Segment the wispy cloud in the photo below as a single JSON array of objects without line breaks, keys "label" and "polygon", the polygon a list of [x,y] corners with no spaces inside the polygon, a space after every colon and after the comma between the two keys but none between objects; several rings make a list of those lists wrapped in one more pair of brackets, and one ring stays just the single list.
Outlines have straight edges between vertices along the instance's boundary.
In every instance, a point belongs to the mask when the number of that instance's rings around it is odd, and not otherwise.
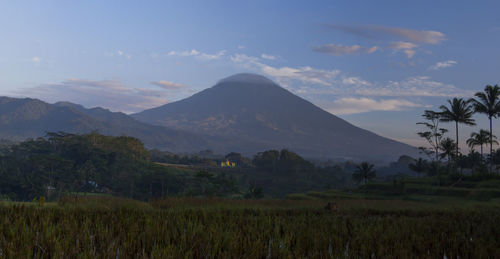
[{"label": "wispy cloud", "polygon": [[191,49],[193,50],[188,50],[179,52],[175,51],[171,51],[167,54],[170,56],[174,56],[189,57],[189,56],[199,58],[205,60],[214,60],[219,59],[225,55],[226,51],[227,50],[222,50],[212,54],[199,51],[195,49]]},{"label": "wispy cloud", "polygon": [[261,54],[261,58],[269,60],[275,60],[276,58],[277,57],[272,55],[266,54]]},{"label": "wispy cloud", "polygon": [[392,42],[388,44],[388,48],[392,49],[396,51],[403,51],[407,56],[410,59],[414,56],[416,52],[415,48],[419,47],[417,46],[419,45],[409,42],[398,41],[396,42]]},{"label": "wispy cloud", "polygon": [[158,86],[164,89],[171,90],[177,90],[181,89],[186,88],[186,86],[181,84],[175,83],[169,81],[163,80],[159,80],[161,81],[152,81],[151,84]]},{"label": "wispy cloud", "polygon": [[354,77],[350,76],[352,77],[346,77],[342,79],[342,83],[346,85],[350,85],[365,86],[370,86],[373,84],[369,82],[364,80],[359,77]]},{"label": "wispy cloud", "polygon": [[402,99],[386,99],[378,100],[370,98],[363,97],[359,98],[347,97],[345,98],[341,98],[336,100],[328,106],[327,110],[331,113],[340,115],[360,113],[374,111],[398,111],[405,110],[410,108],[423,107],[424,105],[406,100]]},{"label": "wispy cloud", "polygon": [[[289,90],[318,104],[327,110],[335,114],[347,114],[374,111],[406,110],[425,106],[427,104],[414,101],[428,98],[465,96],[472,96],[472,91],[463,90],[453,85],[437,81],[428,76],[414,76],[396,81],[386,81],[379,82],[367,80],[361,77],[337,70],[327,70],[306,66],[302,67],[274,66],[265,63],[264,59],[243,54],[235,54],[230,57],[231,61],[244,67],[248,70],[268,76]],[[393,46],[401,49],[412,48],[412,44],[399,43]]]},{"label": "wispy cloud", "polygon": [[369,54],[373,53],[378,50],[378,46],[367,47],[363,47],[359,45],[346,46],[338,44],[325,44],[327,45],[319,46],[315,46],[311,49],[316,52],[333,55],[340,56],[340,55],[357,54]]},{"label": "wispy cloud", "polygon": [[435,81],[427,76],[423,76],[409,77],[405,79],[397,81],[379,82],[371,82],[355,76],[348,76],[340,72],[337,78],[331,81],[329,87],[318,85],[308,85],[300,84],[295,87],[298,93],[315,98],[319,96],[348,97],[394,97],[402,97],[406,98],[423,97],[454,97],[458,96],[463,97],[471,96],[473,92],[460,89],[451,84]]},{"label": "wispy cloud", "polygon": [[402,97],[450,97],[459,95],[464,96],[470,95],[470,92],[458,88],[451,84],[436,81],[427,76],[414,76],[398,81],[376,82],[371,82],[359,76],[350,75],[339,70],[327,70],[315,68],[309,66],[299,67],[290,67],[286,66],[282,67],[268,65],[262,60],[257,57],[248,56],[244,54],[237,54],[230,57],[232,61],[243,66],[247,69],[263,74],[272,78],[290,89],[294,89],[302,94],[319,95],[355,96]]},{"label": "wispy cloud", "polygon": [[59,83],[44,84],[36,87],[19,90],[16,94],[20,96],[32,96],[49,102],[68,101],[81,104],[87,107],[100,107],[107,108],[113,111],[120,111],[128,113],[135,112],[165,104],[169,101],[167,97],[169,92],[142,88],[133,88],[126,85],[119,80],[115,79],[111,80],[99,80],[101,81],[78,79],[69,79]]},{"label": "wispy cloud", "polygon": [[349,33],[366,38],[373,39],[389,39],[393,38],[402,39],[406,41],[418,43],[433,44],[437,44],[445,40],[446,36],[441,32],[429,30],[416,30],[404,28],[382,26],[372,25],[356,26],[352,25],[327,25],[329,28]]},{"label": "wispy cloud", "polygon": [[117,51],[113,51],[105,52],[105,55],[111,57],[122,57],[127,59],[131,59],[132,57],[132,55],[123,51],[124,50],[115,50]]},{"label": "wispy cloud", "polygon": [[340,71],[334,70],[328,70],[316,69],[308,66],[295,68],[291,67],[276,67],[265,65],[261,65],[261,72],[269,76],[276,78],[278,81],[283,82],[288,85],[287,81],[294,80],[298,80],[304,83],[309,83],[323,85],[327,86],[331,85],[330,80],[338,75]]},{"label": "wispy cloud", "polygon": [[230,58],[231,61],[236,63],[240,63],[244,65],[253,65],[258,64],[260,63],[260,59],[257,57],[249,56],[245,54],[241,54],[237,53],[238,54],[231,55]]},{"label": "wispy cloud", "polygon": [[[417,52],[419,45],[429,44],[433,45],[438,44],[447,39],[444,33],[438,31],[426,30],[415,30],[406,28],[390,27],[371,25],[358,26],[350,25],[325,25],[329,28],[335,30],[352,34],[360,37],[378,42],[382,41],[386,44],[386,48],[391,49],[397,52],[403,52],[410,60]],[[332,54],[337,55],[355,53],[358,51],[372,53],[368,51],[375,51],[379,49],[374,47],[364,49],[358,45],[350,46],[344,46],[331,44],[324,46],[320,49],[316,47],[315,51],[324,50],[319,52],[328,53],[328,49]]]},{"label": "wispy cloud", "polygon": [[452,60],[447,60],[449,61],[438,62],[435,64],[429,67],[430,70],[438,70],[454,66],[459,62]]},{"label": "wispy cloud", "polygon": [[282,67],[276,67],[265,64],[257,57],[248,56],[244,54],[236,54],[231,56],[231,61],[241,64],[247,68],[255,70],[268,76],[272,77],[286,87],[290,81],[297,80],[303,83],[325,85],[331,85],[330,81],[338,75],[339,71],[337,70],[329,70],[315,69],[308,66],[295,68],[286,66]]},{"label": "wispy cloud", "polygon": [[354,91],[357,95],[373,96],[380,96],[419,97],[444,97],[467,96],[473,94],[469,91],[460,89],[451,84],[448,84],[432,80],[429,76],[416,76],[414,77],[409,77],[403,80],[397,81],[391,81],[384,83],[379,83],[370,87],[360,87]]}]

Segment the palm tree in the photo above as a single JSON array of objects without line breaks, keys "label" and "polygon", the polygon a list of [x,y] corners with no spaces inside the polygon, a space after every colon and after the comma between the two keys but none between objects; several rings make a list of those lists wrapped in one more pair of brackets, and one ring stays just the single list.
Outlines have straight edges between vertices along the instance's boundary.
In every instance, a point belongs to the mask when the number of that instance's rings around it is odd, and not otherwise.
[{"label": "palm tree", "polygon": [[440,106],[441,112],[440,114],[441,116],[440,120],[444,122],[449,122],[453,121],[456,125],[456,156],[458,157],[459,153],[459,149],[458,124],[461,123],[467,125],[472,125],[470,126],[476,125],[474,119],[471,118],[474,112],[473,108],[470,103],[462,98],[453,98],[453,100],[448,100],[450,107],[450,109],[444,105]]},{"label": "palm tree", "polygon": [[451,160],[455,154],[454,153],[454,152],[456,148],[456,144],[453,140],[449,138],[446,138],[442,140],[440,144],[440,148],[442,152],[440,155],[442,159],[445,158],[447,158],[449,164],[451,161]]},{"label": "palm tree", "polygon": [[472,148],[476,146],[480,146],[480,153],[482,158],[483,156],[483,145],[489,143],[494,143],[498,144],[499,143],[495,140],[497,136],[491,135],[493,138],[493,140],[490,139],[490,134],[491,133],[486,130],[482,129],[478,132],[475,132],[471,133],[470,137],[467,141],[467,145]]},{"label": "palm tree", "polygon": [[373,179],[376,175],[376,171],[374,169],[373,171],[374,165],[366,162],[362,162],[361,164],[356,167],[356,171],[353,174],[353,180],[359,183],[363,181],[365,183],[369,180]]},{"label": "palm tree", "polygon": [[[484,92],[478,92],[474,95],[480,100],[470,99],[474,107],[475,112],[482,113],[487,115],[489,120],[490,134],[490,156],[494,155],[493,154],[493,149],[492,147],[493,143],[492,122],[492,118],[496,118],[500,111],[500,87],[497,85],[494,86],[488,85],[484,87]],[[491,170],[491,162],[490,164],[490,172]]]}]

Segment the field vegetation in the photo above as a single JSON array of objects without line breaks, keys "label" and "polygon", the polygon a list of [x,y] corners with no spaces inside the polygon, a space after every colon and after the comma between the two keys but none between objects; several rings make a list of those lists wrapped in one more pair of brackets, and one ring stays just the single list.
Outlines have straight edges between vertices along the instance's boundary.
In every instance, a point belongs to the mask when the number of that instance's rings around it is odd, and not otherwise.
[{"label": "field vegetation", "polygon": [[338,210],[325,209],[326,200],[244,200],[176,198],[143,202],[128,199],[108,197],[76,197],[62,198],[58,203],[4,203],[0,208],[0,246],[2,257],[41,258],[63,257],[82,258],[94,257],[107,258],[168,258],[195,257],[226,258],[230,257],[255,258],[351,258],[382,257],[386,258],[419,257],[491,257],[500,253],[500,227],[497,223],[500,219],[500,208],[492,203],[476,204],[472,207],[437,204],[401,200],[397,201],[356,199],[328,200],[337,204]]}]

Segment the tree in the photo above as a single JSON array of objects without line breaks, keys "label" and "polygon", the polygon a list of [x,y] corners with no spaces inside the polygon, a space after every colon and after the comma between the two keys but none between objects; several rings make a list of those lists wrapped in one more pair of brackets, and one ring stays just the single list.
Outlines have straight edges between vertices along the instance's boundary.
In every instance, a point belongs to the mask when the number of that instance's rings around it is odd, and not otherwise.
[{"label": "tree", "polygon": [[[448,130],[443,128],[439,128],[440,117],[440,113],[433,111],[429,110],[425,110],[422,116],[423,118],[429,122],[419,122],[415,124],[419,125],[423,125],[428,128],[428,131],[418,132],[417,134],[421,137],[426,139],[430,145],[433,150],[431,154],[434,153],[435,157],[435,161],[439,161],[439,147],[441,140],[444,135]],[[421,147],[420,149],[427,152],[427,148]]]},{"label": "tree", "polygon": [[421,158],[420,158],[414,162],[408,165],[409,169],[417,173],[417,175],[418,175],[423,172],[427,170],[428,166],[427,161]]},{"label": "tree", "polygon": [[260,152],[255,155],[252,162],[255,166],[261,169],[275,173],[276,173],[277,169],[277,165],[279,161],[280,153],[279,151],[275,150],[267,150],[269,151]]},{"label": "tree", "polygon": [[[493,141],[492,122],[492,118],[496,118],[500,111],[500,87],[497,85],[494,86],[488,85],[484,88],[484,92],[478,92],[474,95],[479,99],[471,99],[471,103],[473,104],[475,112],[485,114],[488,116],[489,122],[490,132],[489,130],[490,136],[490,158],[493,154],[493,147],[492,149]],[[491,170],[492,164],[490,161],[490,172]]]},{"label": "tree", "polygon": [[278,172],[285,174],[299,174],[300,172],[304,172],[309,173],[313,170],[314,166],[308,161],[302,158],[302,157],[295,153],[286,149],[280,150],[280,155],[278,165]]},{"label": "tree", "polygon": [[472,151],[466,156],[461,156],[458,160],[458,165],[462,168],[469,168],[475,171],[478,169],[480,170],[484,166],[483,159],[482,155],[474,150],[470,150]]},{"label": "tree", "polygon": [[447,158],[448,162],[449,163],[450,163],[455,154],[454,153],[454,152],[456,148],[456,144],[453,140],[449,138],[446,138],[442,140],[440,144],[440,149],[442,152],[440,156],[442,157],[440,158]]},{"label": "tree", "polygon": [[490,160],[491,164],[496,165],[496,169],[498,170],[500,166],[500,149],[497,149],[497,150],[493,152],[493,154],[490,158]]},{"label": "tree", "polygon": [[376,175],[376,171],[372,168],[374,168],[374,165],[367,162],[362,162],[361,164],[356,167],[356,171],[354,172],[352,176],[354,181],[358,183],[363,182],[366,184],[367,181],[371,181]]},{"label": "tree", "polygon": [[[480,129],[480,131],[478,132],[472,132],[469,139],[466,142],[469,147],[473,148],[476,146],[480,146],[480,152],[482,158],[483,156],[483,145],[489,143],[494,143],[498,144],[498,143],[495,139],[496,137],[486,130]],[[493,140],[490,139],[490,136],[493,137]]]},{"label": "tree", "polygon": [[455,122],[456,130],[456,158],[459,154],[459,148],[458,125],[459,123],[472,126],[476,125],[474,119],[471,118],[474,112],[473,108],[470,104],[470,102],[465,100],[461,98],[453,98],[453,100],[447,100],[450,106],[449,108],[444,105],[440,106],[441,111],[440,114],[440,121],[447,122]]},{"label": "tree", "polygon": [[[456,143],[450,138],[446,138],[442,140],[440,144],[440,148],[442,152],[440,156],[442,159],[447,158],[447,163],[448,173],[452,172],[451,171],[451,162],[453,158],[455,158],[456,153],[454,152],[456,149]],[[441,172],[440,170],[438,174],[439,176],[439,182],[440,186],[442,183]],[[458,163],[458,158],[457,160],[457,165]]]},{"label": "tree", "polygon": [[238,163],[239,165],[242,161],[243,156],[240,153],[232,152],[230,153],[226,155],[225,154],[225,159],[229,159],[228,160]]}]

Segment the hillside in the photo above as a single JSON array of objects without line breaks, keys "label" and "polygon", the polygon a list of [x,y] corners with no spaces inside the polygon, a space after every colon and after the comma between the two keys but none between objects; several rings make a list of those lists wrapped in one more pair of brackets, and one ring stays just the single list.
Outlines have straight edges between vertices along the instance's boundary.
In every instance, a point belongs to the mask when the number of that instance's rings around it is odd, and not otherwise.
[{"label": "hillside", "polygon": [[392,161],[404,154],[413,156],[417,154],[417,150],[411,146],[386,138],[377,135],[369,131],[359,128],[297,96],[268,79],[259,75],[249,74],[237,74],[220,81],[214,86],[185,99],[132,115],[139,120],[149,123],[225,139],[221,148],[230,151],[235,151],[249,154],[268,149],[288,148],[307,157],[347,159],[359,160],[363,159]]},{"label": "hillside", "polygon": [[0,139],[23,140],[27,138],[35,138],[43,136],[48,132],[88,133],[95,130],[102,134],[116,136],[133,136],[144,142],[147,147],[156,148],[178,152],[193,152],[214,146],[211,141],[207,138],[186,132],[148,124],[140,122],[125,114],[117,112],[113,112],[100,108],[87,109],[80,105],[64,102],[49,104],[39,100],[27,98],[23,99],[4,97],[0,97]]}]

